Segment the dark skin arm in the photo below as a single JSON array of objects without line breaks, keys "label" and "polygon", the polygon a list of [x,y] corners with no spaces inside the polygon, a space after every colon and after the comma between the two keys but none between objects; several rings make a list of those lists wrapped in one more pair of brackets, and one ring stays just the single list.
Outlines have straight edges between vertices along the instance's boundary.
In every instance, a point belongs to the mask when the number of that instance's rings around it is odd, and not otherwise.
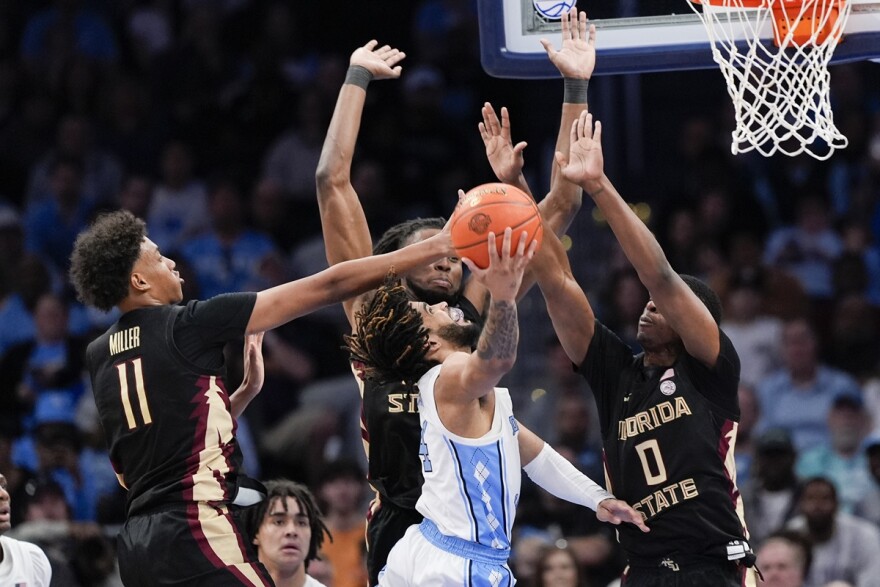
[{"label": "dark skin arm", "polygon": [[592,198],[609,223],[627,258],[635,268],[641,281],[649,291],[656,308],[666,319],[671,328],[679,335],[688,354],[710,367],[716,364],[720,351],[720,337],[718,327],[707,308],[672,268],[655,237],[624,200],[604,173],[601,143],[601,123],[596,122],[594,131],[592,116],[585,111],[571,128],[571,148],[567,156],[560,152],[556,156],[565,178],[580,185]]}]

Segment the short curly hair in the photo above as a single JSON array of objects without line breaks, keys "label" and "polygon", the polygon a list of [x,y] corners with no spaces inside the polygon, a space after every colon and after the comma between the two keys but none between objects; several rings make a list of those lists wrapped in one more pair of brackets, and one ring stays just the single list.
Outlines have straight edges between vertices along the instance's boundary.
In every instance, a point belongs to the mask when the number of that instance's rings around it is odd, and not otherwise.
[{"label": "short curly hair", "polygon": [[70,279],[75,288],[80,301],[104,311],[108,311],[122,301],[128,294],[128,284],[129,276],[140,254],[142,242],[147,233],[145,223],[127,211],[116,211],[100,215],[89,228],[78,235],[71,257]]}]

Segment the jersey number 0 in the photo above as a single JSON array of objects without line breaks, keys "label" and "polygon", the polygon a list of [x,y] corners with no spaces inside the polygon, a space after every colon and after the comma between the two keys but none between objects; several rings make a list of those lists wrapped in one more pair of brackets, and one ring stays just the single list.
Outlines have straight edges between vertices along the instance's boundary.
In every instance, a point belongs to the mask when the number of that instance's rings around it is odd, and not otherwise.
[{"label": "jersey number 0", "polygon": [[129,370],[129,365],[131,365],[134,377],[134,387],[137,397],[137,401],[144,425],[151,424],[152,420],[147,400],[143,376],[142,359],[139,357],[134,359],[116,364],[116,368],[118,373],[120,386],[121,399],[127,423],[129,430],[135,429],[138,425],[135,416],[131,400],[131,391],[128,374]]}]

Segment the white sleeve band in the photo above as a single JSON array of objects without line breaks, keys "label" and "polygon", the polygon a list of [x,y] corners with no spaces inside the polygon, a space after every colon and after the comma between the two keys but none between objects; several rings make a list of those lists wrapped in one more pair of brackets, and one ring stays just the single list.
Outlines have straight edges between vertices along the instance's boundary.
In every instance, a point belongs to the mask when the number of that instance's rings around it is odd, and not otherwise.
[{"label": "white sleeve band", "polygon": [[567,501],[588,507],[595,511],[599,503],[614,496],[581,472],[545,442],[543,447],[539,454],[527,465],[522,468],[532,481],[553,495]]}]

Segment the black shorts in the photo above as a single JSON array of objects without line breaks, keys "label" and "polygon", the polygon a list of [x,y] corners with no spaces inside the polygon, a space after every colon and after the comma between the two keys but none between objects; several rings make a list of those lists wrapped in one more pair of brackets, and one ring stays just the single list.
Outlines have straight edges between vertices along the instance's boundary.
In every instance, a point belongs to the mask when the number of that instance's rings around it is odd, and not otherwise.
[{"label": "black shorts", "polygon": [[265,567],[259,562],[251,540],[247,537],[240,522],[241,509],[234,506],[217,508],[203,504],[193,504],[187,508],[172,508],[130,517],[124,525],[117,540],[119,565],[121,578],[125,587],[184,586],[226,587],[239,586],[270,587],[274,584]]},{"label": "black shorts", "polygon": [[677,570],[670,568],[630,567],[625,571],[622,581],[622,587],[740,587],[756,585],[748,580],[754,577],[754,571],[735,563],[723,562],[716,565],[701,565]]},{"label": "black shorts", "polygon": [[368,517],[367,532],[367,564],[369,579],[371,587],[378,584],[378,575],[387,562],[388,555],[393,547],[403,536],[407,529],[412,525],[421,523],[424,517],[414,509],[402,508],[388,502],[378,502],[374,501],[371,505],[371,512]]}]

